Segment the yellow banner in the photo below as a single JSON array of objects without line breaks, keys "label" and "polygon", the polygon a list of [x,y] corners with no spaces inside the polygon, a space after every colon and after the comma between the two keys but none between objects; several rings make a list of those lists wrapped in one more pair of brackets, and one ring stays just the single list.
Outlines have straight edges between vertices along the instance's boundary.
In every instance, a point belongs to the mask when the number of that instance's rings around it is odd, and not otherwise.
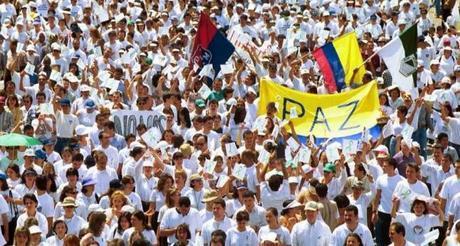
[{"label": "yellow banner", "polygon": [[275,102],[279,105],[278,110],[278,116],[281,120],[290,119],[291,108],[295,107],[297,112],[298,118],[291,119],[296,129],[297,134],[305,136],[312,134],[319,138],[344,137],[356,134],[361,133],[364,127],[368,129],[376,125],[376,120],[380,114],[380,107],[378,97],[377,85],[375,81],[372,82],[353,90],[337,94],[323,95],[310,94],[290,89],[279,85],[267,79],[262,79],[260,86],[260,98],[258,110],[259,115],[266,114],[266,105],[271,102]]}]

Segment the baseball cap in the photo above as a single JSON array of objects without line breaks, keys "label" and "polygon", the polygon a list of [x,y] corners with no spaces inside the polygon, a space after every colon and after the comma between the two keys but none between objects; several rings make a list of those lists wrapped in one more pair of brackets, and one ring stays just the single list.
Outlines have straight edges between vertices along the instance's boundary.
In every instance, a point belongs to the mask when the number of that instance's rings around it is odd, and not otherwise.
[{"label": "baseball cap", "polygon": [[323,169],[324,172],[328,172],[335,173],[336,171],[335,166],[334,164],[329,162],[330,163],[327,163]]},{"label": "baseball cap", "polygon": [[89,109],[93,109],[96,108],[96,104],[95,103],[92,99],[88,99],[85,103],[85,108]]},{"label": "baseball cap", "polygon": [[196,99],[195,101],[195,105],[200,108],[204,108],[205,106],[205,101],[202,99]]},{"label": "baseball cap", "polygon": [[69,99],[65,98],[64,98],[60,100],[60,105],[66,105],[70,106],[70,104],[71,104]]},{"label": "baseball cap", "polygon": [[87,186],[94,185],[98,182],[90,177],[87,177],[83,179],[82,182],[82,187]]},{"label": "baseball cap", "polygon": [[24,153],[24,156],[33,157],[35,157],[35,153],[33,149],[26,149]]},{"label": "baseball cap", "polygon": [[305,206],[305,210],[310,211],[317,211],[324,206],[321,205],[321,204],[314,201],[311,201],[307,202]]}]

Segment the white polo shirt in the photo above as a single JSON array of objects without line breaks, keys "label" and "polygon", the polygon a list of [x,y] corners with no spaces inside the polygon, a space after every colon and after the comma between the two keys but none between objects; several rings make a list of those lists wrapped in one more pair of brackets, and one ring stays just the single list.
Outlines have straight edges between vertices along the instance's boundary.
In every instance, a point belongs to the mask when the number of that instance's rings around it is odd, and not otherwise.
[{"label": "white polo shirt", "polygon": [[317,219],[315,223],[311,224],[306,220],[300,222],[295,224],[291,232],[291,242],[293,246],[298,246],[321,245],[329,245],[331,238],[331,232],[329,226],[322,221]]},{"label": "white polo shirt", "polygon": [[[184,216],[178,212],[177,208],[173,207],[166,211],[160,224],[160,229],[170,229],[175,228],[179,225],[185,223],[189,226],[189,228],[191,235],[191,241],[194,241],[196,232],[200,230],[202,222],[201,223],[200,217],[198,211],[194,208],[190,208],[188,214]],[[169,236],[168,236],[167,240],[169,244],[174,244],[177,240],[174,234]]]},{"label": "white polo shirt", "polygon": [[216,221],[213,217],[212,219],[207,221],[203,224],[201,236],[204,244],[209,244],[211,239],[211,233],[217,230],[221,230],[225,232],[229,230],[231,228],[235,226],[236,226],[236,222],[233,220],[226,217],[221,221]]},{"label": "white polo shirt", "polygon": [[345,240],[347,236],[351,233],[357,233],[360,237],[364,245],[365,246],[373,246],[374,242],[370,230],[364,225],[360,223],[359,223],[357,227],[354,231],[350,231],[346,225],[347,224],[343,224],[336,228],[332,234],[331,242],[331,246],[335,245],[336,246],[342,246],[345,244]]}]

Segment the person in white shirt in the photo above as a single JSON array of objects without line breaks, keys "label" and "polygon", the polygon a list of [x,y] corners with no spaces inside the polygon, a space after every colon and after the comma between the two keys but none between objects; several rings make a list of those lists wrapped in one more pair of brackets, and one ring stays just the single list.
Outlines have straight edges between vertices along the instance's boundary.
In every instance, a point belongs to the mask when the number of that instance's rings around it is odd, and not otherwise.
[{"label": "person in white shirt", "polygon": [[355,233],[359,235],[363,242],[363,245],[368,246],[374,245],[373,237],[368,227],[360,223],[359,224],[358,209],[355,205],[350,205],[345,208],[344,219],[345,217],[345,223],[339,226],[334,230],[332,234],[331,245],[340,246],[344,245],[347,235],[351,233]]},{"label": "person in white shirt", "polygon": [[321,205],[313,201],[309,201],[305,206],[306,219],[294,225],[294,226],[291,232],[291,240],[292,246],[303,246],[314,245],[323,246],[330,245],[331,236],[332,236],[329,226],[322,221],[317,218],[319,209]]},{"label": "person in white shirt", "polygon": [[56,116],[56,129],[57,141],[55,147],[56,152],[60,153],[63,148],[69,144],[71,138],[74,136],[75,129],[79,124],[78,118],[75,115],[71,114],[71,107],[70,100],[66,98],[62,99],[58,102],[55,98],[53,102]]},{"label": "person in white shirt", "polygon": [[372,220],[375,221],[375,225],[376,239],[377,245],[386,245],[390,244],[389,231],[388,229],[391,223],[391,213],[393,192],[395,189],[397,184],[404,178],[395,172],[395,168],[397,167],[397,162],[393,159],[385,160],[383,165],[384,175],[379,177],[376,182],[377,190],[376,196],[374,200],[372,214]]},{"label": "person in white shirt", "polygon": [[227,236],[226,238],[225,245],[230,246],[234,246],[238,245],[242,243],[248,245],[257,245],[258,243],[257,235],[253,229],[247,225],[249,221],[249,213],[245,210],[237,212],[236,217],[237,225],[231,228],[226,232]]},{"label": "person in white shirt", "polygon": [[175,237],[176,229],[178,225],[185,223],[189,226],[191,235],[191,241],[195,240],[195,235],[201,227],[201,221],[199,217],[199,212],[195,208],[191,208],[191,203],[189,197],[181,197],[179,200],[179,206],[168,209],[165,213],[162,220],[159,225],[158,236],[163,237],[167,237],[168,244],[174,244],[177,240]]},{"label": "person in white shirt", "polygon": [[291,245],[291,241],[290,234],[289,230],[285,227],[280,225],[279,223],[278,216],[278,212],[276,208],[271,207],[267,209],[267,210],[266,216],[267,224],[268,225],[261,227],[258,233],[258,238],[259,242],[263,242],[263,238],[267,236],[267,234],[274,233],[278,239],[278,240],[282,245],[286,245],[287,246]]},{"label": "person in white shirt", "polygon": [[100,145],[95,148],[95,150],[99,150],[104,152],[108,158],[108,165],[119,173],[121,173],[121,167],[119,161],[119,156],[118,152],[119,152],[115,147],[110,144],[110,136],[106,133],[103,131],[99,133],[99,139]]},{"label": "person in white shirt", "polygon": [[98,181],[95,185],[95,191],[98,196],[105,193],[108,190],[110,181],[118,178],[116,171],[112,168],[107,165],[107,157],[105,153],[101,151],[95,151],[94,156],[96,165],[88,169],[87,177]]},{"label": "person in white shirt", "polygon": [[420,168],[417,164],[413,163],[408,163],[406,170],[406,179],[399,182],[396,186],[393,195],[400,200],[399,212],[410,212],[410,208],[416,196],[420,195],[424,196],[429,197],[430,195],[428,188],[425,184],[417,179],[418,176],[420,176]]},{"label": "person in white shirt", "polygon": [[67,233],[67,227],[66,223],[62,220],[55,220],[52,228],[54,235],[49,237],[46,239],[46,243],[49,245],[63,246],[64,244],[64,238]]},{"label": "person in white shirt", "polygon": [[438,214],[437,215],[429,214],[428,204],[426,200],[428,197],[419,196],[413,201],[410,212],[396,213],[399,206],[400,200],[396,199],[393,200],[393,204],[392,217],[397,221],[403,224],[405,227],[409,229],[406,236],[407,240],[415,244],[419,245],[423,243],[425,239],[424,234],[428,233],[431,229],[431,228],[440,226],[444,220],[444,214],[440,207],[438,200],[435,200],[434,205],[435,210]]},{"label": "person in white shirt", "polygon": [[368,193],[364,193],[365,187],[364,183],[361,181],[355,181],[352,185],[352,193],[346,197],[350,200],[350,204],[355,206],[358,207],[359,215],[359,223],[366,225],[368,224],[367,215],[367,209],[371,203],[375,193],[375,185],[371,183],[371,189]]},{"label": "person in white shirt", "polygon": [[212,201],[213,213],[213,218],[205,222],[204,223],[201,231],[202,239],[205,246],[209,245],[211,240],[211,235],[214,231],[218,230],[227,231],[236,225],[234,220],[228,218],[225,214],[225,210],[226,204],[224,199],[220,198],[216,198]]},{"label": "person in white shirt", "polygon": [[122,237],[125,244],[126,245],[130,245],[133,243],[129,240],[132,239],[134,233],[140,233],[143,237],[145,239],[149,242],[154,246],[158,245],[157,238],[154,231],[149,227],[147,222],[147,218],[143,211],[135,211],[131,217],[131,219],[132,227],[128,229],[124,232]]},{"label": "person in white shirt", "polygon": [[406,231],[404,225],[398,222],[393,222],[395,223],[392,223],[389,229],[389,233],[392,244],[391,242],[390,246],[414,246],[416,245],[410,242],[405,239]]},{"label": "person in white shirt", "polygon": [[[443,184],[439,195],[441,199],[441,206],[442,210],[446,215],[448,214],[448,210],[450,207],[454,197],[456,194],[460,193],[460,161],[455,162],[455,175],[452,176],[446,179]],[[449,230],[452,229],[453,223],[452,224],[448,224],[447,229],[447,231],[451,231]],[[447,224],[446,220],[443,224]],[[446,217],[445,220],[447,219]]]},{"label": "person in white shirt", "polygon": [[255,194],[252,192],[248,190],[243,193],[243,204],[245,204],[234,213],[233,219],[236,219],[236,214],[240,211],[247,211],[249,214],[249,225],[256,231],[258,231],[260,227],[266,225],[265,214],[266,212],[264,208],[256,204]]},{"label": "person in white shirt", "polygon": [[67,234],[70,234],[79,235],[81,229],[86,228],[87,224],[87,222],[82,218],[74,213],[74,211],[77,206],[74,198],[72,197],[66,197],[61,204],[61,205],[64,209],[64,213],[62,217],[58,218],[58,220],[62,220],[66,223],[67,227]]},{"label": "person in white shirt", "polygon": [[37,219],[38,223],[38,225],[45,236],[48,232],[48,223],[46,218],[44,215],[37,211],[38,201],[35,195],[31,193],[30,193],[23,195],[23,203],[25,207],[26,211],[18,217],[17,222],[17,228],[22,227],[25,225],[25,221],[30,217]]}]

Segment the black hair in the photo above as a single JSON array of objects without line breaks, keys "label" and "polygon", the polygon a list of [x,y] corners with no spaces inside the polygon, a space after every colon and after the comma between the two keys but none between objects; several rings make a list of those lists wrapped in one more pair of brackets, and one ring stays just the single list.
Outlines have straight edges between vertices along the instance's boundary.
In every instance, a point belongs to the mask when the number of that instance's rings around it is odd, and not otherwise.
[{"label": "black hair", "polygon": [[344,211],[353,212],[355,216],[358,216],[358,208],[354,205],[349,205],[344,209],[346,210]]},{"label": "black hair", "polygon": [[343,194],[339,194],[341,195],[338,195],[333,199],[336,203],[338,208],[340,209],[342,208],[346,208],[350,203],[350,202],[347,196]]},{"label": "black hair", "polygon": [[191,202],[189,198],[185,196],[181,196],[179,200],[179,207],[189,207],[191,206]]},{"label": "black hair", "polygon": [[25,204],[26,199],[32,200],[33,201],[37,204],[35,205],[38,205],[38,201],[35,195],[31,193],[28,193],[24,195],[22,199],[23,203]]},{"label": "black hair", "polygon": [[47,176],[43,175],[39,175],[36,177],[35,184],[37,190],[46,191],[47,189],[47,183],[48,179]]},{"label": "black hair", "polygon": [[314,187],[317,194],[319,198],[325,198],[327,195],[328,191],[328,187],[327,185],[322,183],[319,183]]},{"label": "black hair", "polygon": [[393,222],[395,223],[392,223],[390,227],[393,227],[396,233],[401,234],[403,235],[401,236],[405,236],[405,229],[404,225],[398,222]]}]

